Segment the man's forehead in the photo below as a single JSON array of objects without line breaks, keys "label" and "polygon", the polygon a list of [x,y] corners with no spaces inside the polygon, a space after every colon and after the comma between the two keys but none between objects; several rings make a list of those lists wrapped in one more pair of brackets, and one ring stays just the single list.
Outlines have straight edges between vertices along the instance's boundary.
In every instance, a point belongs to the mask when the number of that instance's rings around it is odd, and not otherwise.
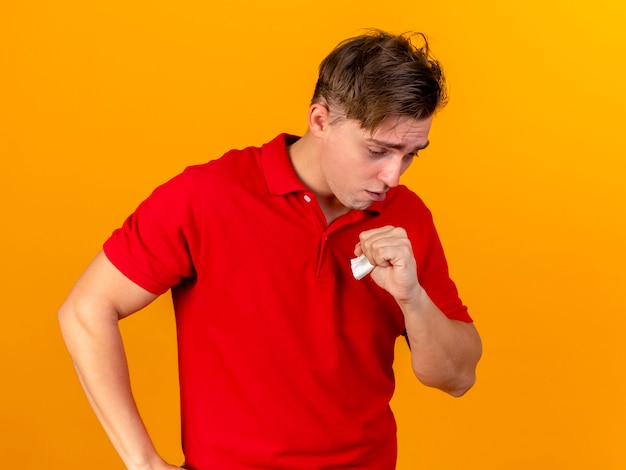
[{"label": "man's forehead", "polygon": [[368,141],[392,148],[397,148],[404,147],[410,144],[420,148],[425,148],[428,144],[428,135],[432,122],[432,116],[424,119],[418,120],[408,117],[392,117],[387,119],[379,126],[373,130],[364,130],[365,137]]},{"label": "man's forehead", "polygon": [[[381,140],[374,138],[368,138],[367,141],[368,142],[378,146],[392,149],[401,150],[405,149],[408,145],[405,143],[391,141],[385,140]],[[416,151],[425,149],[430,144],[430,140],[420,142],[416,142],[413,146],[412,150]]]}]

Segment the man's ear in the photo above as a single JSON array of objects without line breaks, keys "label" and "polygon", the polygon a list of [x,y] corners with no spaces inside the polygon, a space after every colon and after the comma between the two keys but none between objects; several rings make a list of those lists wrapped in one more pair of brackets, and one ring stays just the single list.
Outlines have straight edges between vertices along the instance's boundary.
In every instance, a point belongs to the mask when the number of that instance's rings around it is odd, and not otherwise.
[{"label": "man's ear", "polygon": [[325,103],[314,103],[309,107],[308,123],[310,132],[315,136],[320,137],[327,129],[331,120],[329,110]]}]

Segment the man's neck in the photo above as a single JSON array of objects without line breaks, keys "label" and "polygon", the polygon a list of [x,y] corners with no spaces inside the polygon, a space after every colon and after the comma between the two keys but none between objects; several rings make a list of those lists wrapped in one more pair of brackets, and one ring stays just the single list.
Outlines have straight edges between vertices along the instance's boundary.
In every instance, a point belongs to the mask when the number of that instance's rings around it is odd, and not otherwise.
[{"label": "man's neck", "polygon": [[320,170],[319,164],[317,143],[313,137],[307,132],[303,137],[287,148],[295,172],[304,185],[315,194],[320,207],[324,214],[328,225],[341,216],[349,212],[349,209],[342,205],[335,197],[327,186],[323,175]]}]

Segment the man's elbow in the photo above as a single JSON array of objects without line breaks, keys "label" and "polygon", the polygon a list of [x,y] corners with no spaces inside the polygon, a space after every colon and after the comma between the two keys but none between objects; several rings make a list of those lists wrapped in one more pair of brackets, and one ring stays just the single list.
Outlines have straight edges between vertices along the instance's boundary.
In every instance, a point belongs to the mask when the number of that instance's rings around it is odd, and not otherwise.
[{"label": "man's elbow", "polygon": [[68,321],[70,314],[70,310],[71,310],[68,304],[68,303],[67,299],[59,308],[57,312],[57,317],[59,324],[61,327]]},{"label": "man's elbow", "polygon": [[66,301],[59,309],[57,313],[57,317],[62,336],[67,348],[72,352],[72,345],[73,343],[72,338],[75,336],[77,327],[80,326],[80,320],[76,308],[70,302]]},{"label": "man's elbow", "polygon": [[452,386],[446,388],[442,388],[443,391],[456,398],[460,397],[466,394],[474,385],[476,381],[476,377],[475,374],[471,374],[470,376],[460,380]]},{"label": "man's elbow", "polygon": [[416,373],[418,380],[424,385],[429,387],[438,389],[454,397],[460,397],[464,395],[472,388],[476,381],[476,376],[473,371],[460,375],[455,375],[452,377],[439,377],[435,378],[431,377],[427,377],[421,374]]},{"label": "man's elbow", "polygon": [[58,310],[57,315],[57,320],[62,333],[64,335],[71,322],[73,317],[72,313],[72,309],[71,309],[66,301]]},{"label": "man's elbow", "polygon": [[90,339],[99,335],[102,331],[106,329],[108,323],[113,323],[117,320],[108,314],[104,315],[95,313],[93,305],[89,302],[78,299],[68,298],[58,311],[57,316],[61,333],[67,348],[72,355],[80,349],[80,343],[86,339]]}]

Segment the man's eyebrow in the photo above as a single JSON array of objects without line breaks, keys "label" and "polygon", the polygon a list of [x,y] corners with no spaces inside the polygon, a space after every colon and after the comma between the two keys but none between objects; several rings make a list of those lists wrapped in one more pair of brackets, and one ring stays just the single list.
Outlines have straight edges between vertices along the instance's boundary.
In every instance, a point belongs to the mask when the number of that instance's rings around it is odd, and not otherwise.
[{"label": "man's eyebrow", "polygon": [[[379,140],[373,138],[369,138],[367,142],[377,145],[381,147],[388,148],[396,150],[400,150],[404,147],[400,144],[396,144]],[[428,147],[431,141],[426,141],[425,145],[414,148],[412,153],[415,153]]]}]

